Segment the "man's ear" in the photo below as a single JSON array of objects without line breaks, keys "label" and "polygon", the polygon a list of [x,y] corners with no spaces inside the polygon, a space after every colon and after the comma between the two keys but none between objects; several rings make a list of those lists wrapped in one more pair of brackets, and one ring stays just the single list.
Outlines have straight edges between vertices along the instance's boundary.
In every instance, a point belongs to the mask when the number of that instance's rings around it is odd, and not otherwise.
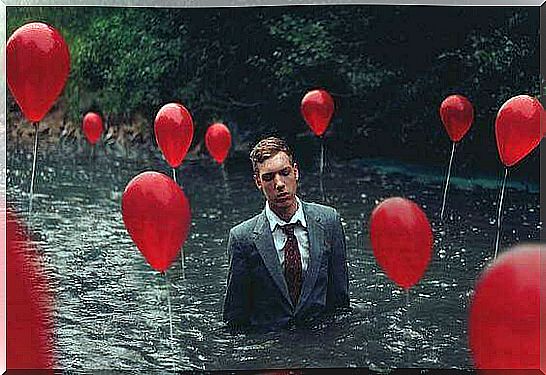
[{"label": "man's ear", "polygon": [[262,188],[262,182],[260,178],[257,174],[254,174],[254,181],[256,185],[256,186],[260,191]]},{"label": "man's ear", "polygon": [[294,163],[293,169],[294,167],[295,178],[297,182],[299,179],[299,169],[297,163]]}]

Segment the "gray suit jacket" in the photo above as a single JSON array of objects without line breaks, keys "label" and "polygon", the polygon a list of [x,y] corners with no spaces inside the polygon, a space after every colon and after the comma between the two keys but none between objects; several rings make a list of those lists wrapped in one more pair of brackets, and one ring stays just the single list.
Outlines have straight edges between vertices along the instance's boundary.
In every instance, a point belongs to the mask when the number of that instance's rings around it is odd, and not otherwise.
[{"label": "gray suit jacket", "polygon": [[228,325],[238,327],[244,326],[271,327],[283,326],[292,322],[296,323],[309,321],[321,314],[342,307],[349,307],[348,284],[348,274],[346,260],[345,238],[339,215],[335,209],[321,205],[302,202],[303,210],[306,219],[310,249],[310,258],[308,268],[303,277],[301,294],[296,307],[292,303],[273,241],[265,211],[231,229],[228,244],[230,262],[223,316],[224,320]]}]

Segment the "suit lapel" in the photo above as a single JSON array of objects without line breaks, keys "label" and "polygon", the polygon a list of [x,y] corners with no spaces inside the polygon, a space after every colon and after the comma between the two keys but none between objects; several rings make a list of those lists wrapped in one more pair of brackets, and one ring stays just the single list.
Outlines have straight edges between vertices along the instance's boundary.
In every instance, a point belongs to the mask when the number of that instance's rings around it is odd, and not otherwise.
[{"label": "suit lapel", "polygon": [[306,203],[302,202],[304,213],[308,228],[309,246],[309,263],[307,271],[304,278],[300,297],[296,309],[296,313],[301,309],[312,290],[315,284],[318,275],[318,271],[321,263],[321,259],[324,246],[325,236],[325,231],[319,217],[313,217],[309,215],[309,209]]},{"label": "suit lapel", "polygon": [[289,295],[288,289],[273,241],[272,234],[264,211],[258,218],[254,231],[254,242],[258,251],[262,258],[266,267],[282,294],[289,304],[293,307],[291,299]]}]

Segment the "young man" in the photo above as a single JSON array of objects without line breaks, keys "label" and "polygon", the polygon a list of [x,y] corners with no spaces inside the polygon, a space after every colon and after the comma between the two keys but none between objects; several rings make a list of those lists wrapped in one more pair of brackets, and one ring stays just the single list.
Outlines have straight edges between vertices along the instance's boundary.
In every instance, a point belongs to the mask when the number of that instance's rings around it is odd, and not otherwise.
[{"label": "young man", "polygon": [[231,229],[228,244],[230,263],[223,314],[224,320],[229,326],[238,327],[250,326],[271,328],[292,323],[307,322],[326,312],[349,305],[345,239],[340,217],[335,209],[325,206],[301,201],[296,195],[299,176],[298,167],[287,144],[281,139],[270,137],[259,142],[250,153],[256,185],[266,198],[265,208],[261,213]]}]

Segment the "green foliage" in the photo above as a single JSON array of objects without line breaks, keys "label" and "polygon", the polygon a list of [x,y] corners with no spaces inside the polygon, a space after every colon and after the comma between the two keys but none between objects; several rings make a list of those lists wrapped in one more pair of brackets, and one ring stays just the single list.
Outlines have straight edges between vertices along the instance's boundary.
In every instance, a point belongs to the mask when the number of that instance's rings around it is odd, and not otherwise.
[{"label": "green foliage", "polygon": [[[105,112],[117,116],[128,116],[137,112],[149,114],[154,110],[158,110],[166,97],[175,97],[174,92],[182,83],[178,75],[183,60],[184,38],[166,38],[165,28],[152,14],[142,12],[137,9],[129,9],[122,12],[116,12],[106,18],[93,19],[88,32],[81,40],[74,60],[74,70],[78,80],[78,86],[88,95],[92,96],[94,103]],[[183,25],[178,30],[183,36]]]},{"label": "green foliage", "polygon": [[307,130],[299,112],[300,100],[308,89],[323,87],[332,93],[336,102],[336,112],[329,140],[339,148],[340,156],[394,156],[440,162],[445,162],[450,147],[444,147],[446,136],[438,115],[438,105],[449,94],[458,93],[468,96],[476,108],[476,124],[466,139],[474,151],[486,149],[491,155],[465,158],[466,162],[485,168],[497,164],[491,128],[496,112],[506,99],[522,93],[539,95],[539,8],[499,8],[392,6],[300,6],[294,7],[216,8],[198,9],[44,7],[8,8],[8,33],[30,20],[46,21],[60,29],[70,46],[72,61],[71,77],[64,93],[67,116],[78,121],[86,110],[94,109],[106,115],[113,126],[141,114],[151,124],[161,105],[177,100],[189,108],[197,125],[196,138],[201,139],[209,122],[220,119],[226,121],[242,137],[250,142],[267,133],[282,134],[290,138]]}]

